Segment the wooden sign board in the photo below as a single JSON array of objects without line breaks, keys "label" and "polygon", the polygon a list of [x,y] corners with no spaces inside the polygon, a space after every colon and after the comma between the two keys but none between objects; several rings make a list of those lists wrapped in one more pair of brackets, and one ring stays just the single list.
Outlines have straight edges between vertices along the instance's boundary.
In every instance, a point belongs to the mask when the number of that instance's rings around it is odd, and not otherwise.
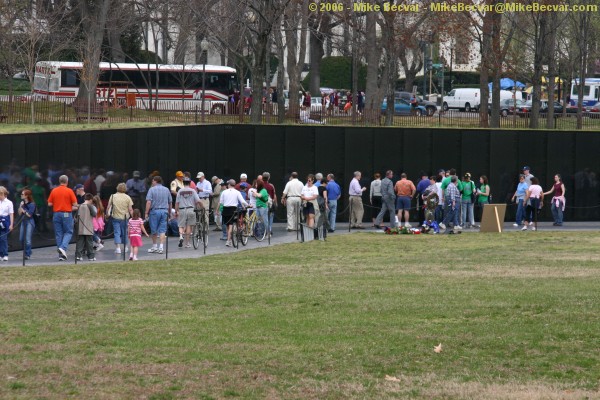
[{"label": "wooden sign board", "polygon": [[480,229],[480,232],[493,232],[502,233],[503,227],[506,209],[506,204],[484,204]]}]

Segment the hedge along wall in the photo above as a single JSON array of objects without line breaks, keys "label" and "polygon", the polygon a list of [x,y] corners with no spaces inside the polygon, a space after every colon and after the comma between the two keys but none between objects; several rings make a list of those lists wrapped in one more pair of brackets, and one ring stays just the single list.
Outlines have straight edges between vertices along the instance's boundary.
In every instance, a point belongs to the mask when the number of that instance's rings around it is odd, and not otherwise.
[{"label": "hedge along wall", "polygon": [[[157,169],[168,183],[177,170],[191,171],[194,177],[199,170],[208,176],[231,177],[237,179],[242,171],[252,178],[266,170],[272,173],[272,181],[280,194],[290,171],[298,171],[303,181],[308,173],[335,173],[345,196],[341,210],[347,205],[347,189],[354,170],[362,170],[364,184],[368,186],[374,173],[393,169],[397,178],[404,171],[416,184],[422,170],[431,175],[440,168],[456,168],[460,175],[470,171],[475,181],[482,175],[488,175],[494,202],[508,202],[516,187],[518,174],[524,165],[529,165],[546,191],[550,188],[555,173],[560,173],[565,181],[567,202],[566,220],[600,220],[598,175],[600,171],[600,132],[508,131],[455,129],[378,128],[301,126],[210,125],[53,133],[37,133],[0,136],[0,147],[4,156],[1,163],[6,174],[8,164],[24,167],[36,164],[43,170],[50,164],[75,168],[85,166],[125,172],[140,170],[143,175]],[[515,207],[508,207],[507,221],[514,219]],[[542,218],[550,220],[550,208],[545,206]],[[364,195],[364,202],[368,202],[368,195]]]}]

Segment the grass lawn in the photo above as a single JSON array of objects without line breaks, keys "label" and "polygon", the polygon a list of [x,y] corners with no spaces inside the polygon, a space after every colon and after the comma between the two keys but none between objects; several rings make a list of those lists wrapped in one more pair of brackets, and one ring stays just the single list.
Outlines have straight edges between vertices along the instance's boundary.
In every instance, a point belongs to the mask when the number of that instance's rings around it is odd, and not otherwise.
[{"label": "grass lawn", "polygon": [[[366,233],[332,237],[326,242],[299,243],[183,261],[69,265],[0,269],[0,398],[32,398],[265,399],[431,398],[456,399],[575,399],[600,398],[600,233],[468,234],[450,236],[390,236]],[[433,347],[441,343],[443,351],[436,353]]]}]

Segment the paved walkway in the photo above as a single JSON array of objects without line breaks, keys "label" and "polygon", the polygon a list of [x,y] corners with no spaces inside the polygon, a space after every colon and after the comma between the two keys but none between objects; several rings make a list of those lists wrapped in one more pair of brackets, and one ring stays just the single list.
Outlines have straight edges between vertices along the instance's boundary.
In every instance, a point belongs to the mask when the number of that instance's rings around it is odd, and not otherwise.
[{"label": "paved walkway", "polygon": [[[286,232],[286,223],[275,223],[273,227],[273,234],[270,245],[267,239],[262,242],[258,242],[250,237],[246,246],[239,245],[239,249],[225,246],[225,241],[220,240],[221,232],[212,231],[215,226],[211,226],[206,255],[223,254],[250,249],[262,248],[275,245],[300,241],[300,235],[295,232]],[[161,260],[198,258],[204,256],[202,247],[196,250],[192,248],[178,248],[178,237],[169,237],[166,253],[160,254],[151,254],[147,252],[151,245],[151,239],[143,237],[144,245],[140,250],[138,256],[139,260]],[[56,246],[42,248],[33,249],[32,258],[25,261],[25,266],[42,265],[60,265],[66,263],[58,260]],[[551,222],[539,222],[538,227],[539,232],[554,231],[600,231],[600,222],[567,222],[561,227],[554,227]],[[123,254],[114,254],[115,247],[113,239],[106,239],[104,248],[96,253],[96,262],[107,262],[124,261]],[[0,261],[0,267],[10,266],[15,267],[23,265],[23,251],[17,251],[9,253],[9,262]],[[535,233],[533,231],[521,232],[519,228],[512,227],[512,223],[504,223],[504,232],[508,233],[515,232],[526,235]],[[338,223],[336,232],[328,235],[336,236],[349,233],[347,223]],[[75,244],[70,244],[67,263],[75,263]],[[479,229],[463,229],[464,234],[474,234],[479,233]],[[368,228],[364,230],[352,230],[352,232],[375,232],[382,233],[382,231]],[[84,261],[79,261],[78,263],[86,264],[91,262],[84,257]],[[126,254],[127,259],[130,254]]]}]

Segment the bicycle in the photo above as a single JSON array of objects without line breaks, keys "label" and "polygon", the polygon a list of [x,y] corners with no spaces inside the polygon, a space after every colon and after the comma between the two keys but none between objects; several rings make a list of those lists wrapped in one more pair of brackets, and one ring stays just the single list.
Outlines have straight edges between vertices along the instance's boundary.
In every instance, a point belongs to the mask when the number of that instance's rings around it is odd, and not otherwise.
[{"label": "bicycle", "polygon": [[194,211],[196,215],[196,222],[193,229],[192,236],[192,242],[194,249],[198,249],[200,241],[203,243],[203,250],[205,255],[206,253],[209,226],[206,221],[206,209],[201,208],[199,209],[195,209]]},{"label": "bicycle", "polygon": [[240,241],[244,247],[248,241],[248,236],[244,233],[246,229],[245,216],[246,210],[244,209],[242,210],[236,210],[233,215],[234,222],[232,225],[232,234],[231,238],[233,247],[238,248]]},{"label": "bicycle", "polygon": [[262,217],[259,217],[258,213],[255,209],[250,215],[246,215],[244,219],[245,225],[244,235],[247,237],[252,235],[258,242],[262,242],[266,236],[267,230],[265,222]]}]

